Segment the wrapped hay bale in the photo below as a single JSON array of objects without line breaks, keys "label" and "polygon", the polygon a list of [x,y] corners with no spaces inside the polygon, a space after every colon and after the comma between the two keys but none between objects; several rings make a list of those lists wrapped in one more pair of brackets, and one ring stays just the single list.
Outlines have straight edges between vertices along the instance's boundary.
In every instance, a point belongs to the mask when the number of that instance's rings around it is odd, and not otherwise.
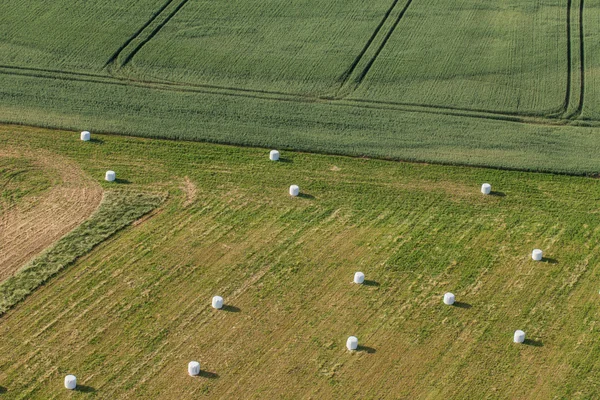
[{"label": "wrapped hay bale", "polygon": [[357,349],[358,345],[358,340],[356,337],[352,336],[350,336],[347,340],[346,346],[348,350],[352,351]]},{"label": "wrapped hay bale", "polygon": [[300,190],[299,186],[295,185],[291,185],[289,189],[289,194],[293,197],[299,196]]},{"label": "wrapped hay bale", "polygon": [[109,182],[114,182],[116,179],[116,174],[114,171],[110,170],[106,172],[105,176],[105,180]]},{"label": "wrapped hay bale", "polygon": [[360,272],[356,272],[354,275],[354,283],[358,284],[362,284],[364,282],[365,278],[365,277],[364,273]]},{"label": "wrapped hay bale", "polygon": [[525,340],[525,332],[521,330],[516,330],[514,334],[514,343],[523,343]]},{"label": "wrapped hay bale", "polygon": [[444,296],[443,302],[447,305],[453,305],[455,302],[455,295],[452,293],[446,293]]},{"label": "wrapped hay bale", "polygon": [[200,363],[196,361],[190,361],[188,365],[188,374],[191,376],[198,376],[200,373]]},{"label": "wrapped hay bale", "polygon": [[214,296],[212,300],[212,307],[216,309],[221,309],[223,306],[223,298],[220,296]]},{"label": "wrapped hay bale", "polygon": [[67,375],[64,380],[64,384],[66,389],[73,390],[76,388],[77,384],[77,380],[75,376],[73,375]]}]

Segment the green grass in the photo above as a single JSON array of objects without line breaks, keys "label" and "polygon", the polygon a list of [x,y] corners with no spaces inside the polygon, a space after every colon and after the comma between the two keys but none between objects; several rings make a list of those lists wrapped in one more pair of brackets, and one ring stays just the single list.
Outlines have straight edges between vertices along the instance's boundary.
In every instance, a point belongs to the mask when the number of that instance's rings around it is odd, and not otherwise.
[{"label": "green grass", "polygon": [[[600,394],[600,346],[597,340],[600,220],[597,179],[476,168],[400,163],[283,151],[283,162],[269,162],[268,150],[100,135],[96,143],[80,143],[77,133],[8,127],[0,129],[0,144],[44,149],[71,159],[100,181],[106,168],[115,168],[126,189],[170,193],[160,212],[139,225],[126,228],[57,275],[0,319],[0,382],[6,398],[63,398],[63,376],[73,372],[84,389],[68,396],[108,398],[300,398],[597,398]],[[196,358],[208,373],[197,379],[186,376],[186,364]],[[356,335],[367,351],[350,354],[343,349],[347,336]],[[210,308],[210,297],[221,294],[231,309],[217,312]],[[454,292],[464,307],[444,307],[442,297],[446,291]],[[361,269],[372,284],[360,287],[351,283],[353,273]],[[531,341],[524,345],[512,344],[512,333],[522,328]],[[547,260],[538,264],[529,259],[532,248],[543,248]],[[478,192],[482,182],[490,182],[498,195],[485,197]],[[299,185],[306,196],[292,199],[286,191],[291,183]]]},{"label": "green grass", "polygon": [[89,252],[96,246],[109,237],[157,207],[163,199],[158,195],[122,191],[106,192],[105,197],[98,210],[88,220],[65,236],[43,254],[29,262],[25,266],[12,276],[0,283],[0,316],[53,276]]},{"label": "green grass", "polygon": [[527,5],[511,0],[485,5],[469,0],[449,3],[436,0],[412,2],[379,0],[372,2],[308,0],[293,4],[279,0],[219,2],[177,0],[160,2],[60,1],[48,5],[42,2],[10,2],[0,20],[5,28],[0,35],[0,53],[6,61],[1,63],[0,122],[109,133],[282,148],[324,153],[574,174],[596,175],[600,170],[598,133],[595,40],[598,33],[598,8],[595,3],[576,0],[551,4],[539,1]]},{"label": "green grass", "polygon": [[0,217],[2,212],[28,199],[32,199],[52,186],[52,178],[46,174],[38,167],[28,160],[23,158],[3,157],[0,160]]}]

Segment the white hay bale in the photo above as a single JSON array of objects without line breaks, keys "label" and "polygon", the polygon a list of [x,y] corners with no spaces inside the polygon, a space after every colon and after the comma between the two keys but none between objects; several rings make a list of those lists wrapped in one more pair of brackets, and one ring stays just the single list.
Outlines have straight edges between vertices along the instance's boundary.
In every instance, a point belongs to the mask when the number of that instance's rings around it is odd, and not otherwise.
[{"label": "white hay bale", "polygon": [[362,284],[364,282],[365,278],[365,277],[364,273],[360,272],[356,272],[354,275],[354,283],[358,284]]},{"label": "white hay bale", "polygon": [[275,150],[271,150],[270,153],[270,160],[273,161],[278,161],[280,157],[280,155],[279,151]]},{"label": "white hay bale", "polygon": [[91,139],[91,135],[89,131],[82,131],[80,135],[81,141],[90,141]]},{"label": "white hay bale", "polygon": [[105,176],[105,180],[109,182],[112,182],[116,180],[116,174],[114,171],[110,170],[106,172]]},{"label": "white hay bale", "polygon": [[64,380],[64,384],[66,389],[72,390],[76,389],[77,384],[77,380],[75,376],[73,375],[67,375]]},{"label": "white hay bale", "polygon": [[358,346],[358,340],[356,337],[352,336],[350,336],[347,340],[346,346],[348,350],[353,351],[351,350],[356,350]]},{"label": "white hay bale", "polygon": [[216,309],[221,309],[223,306],[223,298],[220,296],[214,296],[212,299],[212,307]]},{"label": "white hay bale", "polygon": [[486,195],[489,195],[491,192],[491,185],[487,183],[484,183],[481,188],[481,192]]},{"label": "white hay bale", "polygon": [[523,343],[525,340],[525,332],[521,330],[516,330],[514,334],[514,343]]},{"label": "white hay bale", "polygon": [[453,305],[455,302],[455,295],[452,293],[446,293],[444,296],[443,302],[447,305]]},{"label": "white hay bale", "polygon": [[289,194],[293,197],[299,196],[300,190],[299,186],[295,185],[291,185],[289,189]]},{"label": "white hay bale", "polygon": [[534,249],[532,253],[532,259],[536,261],[541,261],[543,257],[543,253],[542,250],[538,249]]},{"label": "white hay bale", "polygon": [[190,361],[188,365],[188,374],[191,376],[198,376],[200,373],[200,363],[196,361]]}]

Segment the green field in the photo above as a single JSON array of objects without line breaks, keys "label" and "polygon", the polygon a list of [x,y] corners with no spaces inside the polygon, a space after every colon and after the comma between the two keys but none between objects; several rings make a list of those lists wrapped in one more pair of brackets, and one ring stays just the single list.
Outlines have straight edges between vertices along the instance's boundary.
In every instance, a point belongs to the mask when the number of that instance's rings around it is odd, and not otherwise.
[{"label": "green field", "polygon": [[473,0],[446,2],[435,0],[376,0],[371,2],[307,0],[297,2],[240,0],[224,3],[195,0],[96,2],[56,0],[50,4],[42,2],[5,1],[0,21],[5,28],[0,34],[2,89],[0,93],[0,122],[109,133],[294,149],[314,152],[576,174],[596,175],[600,170],[597,139],[600,133],[597,47],[599,8],[598,1],[562,0],[557,2],[504,0],[491,4]]},{"label": "green field", "polygon": [[[281,163],[270,162],[264,149],[95,135],[97,142],[81,143],[77,133],[5,126],[0,129],[0,145],[36,151],[41,149],[73,161],[100,183],[107,168],[116,170],[121,184],[102,183],[104,189],[123,194],[131,192],[168,193],[168,200],[149,219],[121,231],[46,283],[0,319],[0,396],[7,399],[88,398],[312,398],[555,398],[586,399],[600,396],[598,325],[600,187],[595,179],[476,168],[400,163],[284,151]],[[67,394],[61,382],[68,372],[77,375],[81,391]],[[187,361],[199,360],[205,372],[199,379],[186,376]],[[357,335],[362,350],[350,355],[343,345],[349,335]],[[229,308],[216,312],[210,308],[210,297],[221,294]],[[512,344],[512,333],[523,328],[529,339],[524,346]],[[449,290],[457,294],[458,307],[443,306],[442,295]],[[364,271],[369,284],[360,286],[350,283],[356,270]],[[545,251],[545,262],[531,262],[531,249],[540,247]],[[286,191],[292,182],[300,186],[304,196],[290,199]],[[491,182],[495,196],[481,196],[479,189],[482,182]]]},{"label": "green field", "polygon": [[492,2],[465,0],[449,3],[443,0],[414,1],[408,9],[352,97],[362,99],[492,111],[496,112],[547,115],[562,111],[567,81],[567,0],[554,2],[540,1],[524,2],[519,0]]}]

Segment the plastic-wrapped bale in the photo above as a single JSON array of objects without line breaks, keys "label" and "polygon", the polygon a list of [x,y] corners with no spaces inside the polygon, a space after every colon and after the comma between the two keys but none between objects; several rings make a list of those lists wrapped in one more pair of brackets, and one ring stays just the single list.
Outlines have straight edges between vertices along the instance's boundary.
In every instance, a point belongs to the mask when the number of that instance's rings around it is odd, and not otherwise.
[{"label": "plastic-wrapped bale", "polygon": [[270,153],[270,160],[273,161],[278,161],[280,157],[280,155],[279,151],[275,150],[271,150]]},{"label": "plastic-wrapped bale", "polygon": [[116,179],[116,174],[115,172],[110,170],[111,171],[107,171],[105,175],[105,180],[109,182],[114,182]]},{"label": "plastic-wrapped bale", "polygon": [[356,337],[352,336],[350,336],[347,340],[346,346],[348,350],[356,350],[358,347],[358,340]]},{"label": "plastic-wrapped bale", "polygon": [[82,131],[80,137],[82,142],[83,141],[90,141],[91,139],[91,135],[89,131]]},{"label": "plastic-wrapped bale", "polygon": [[481,192],[486,195],[489,195],[491,192],[491,185],[487,183],[484,183],[481,188]]},{"label": "plastic-wrapped bale", "polygon": [[364,282],[365,278],[365,277],[364,273],[360,272],[356,272],[354,275],[354,283],[358,284],[362,284]]},{"label": "plastic-wrapped bale", "polygon": [[223,306],[223,298],[220,296],[214,296],[212,300],[212,307],[216,309],[221,309]]},{"label": "plastic-wrapped bale", "polygon": [[299,186],[295,185],[291,185],[289,189],[289,194],[293,197],[299,196],[300,190]]},{"label": "plastic-wrapped bale", "polygon": [[516,330],[514,334],[514,343],[523,343],[525,340],[525,332],[521,330]]},{"label": "plastic-wrapped bale", "polygon": [[452,293],[446,293],[444,296],[443,302],[447,305],[453,305],[455,302],[455,295]]},{"label": "plastic-wrapped bale", "polygon": [[67,375],[64,380],[64,384],[66,389],[72,390],[76,389],[77,384],[77,380],[75,376],[73,375]]},{"label": "plastic-wrapped bale", "polygon": [[543,257],[543,253],[542,250],[538,249],[534,249],[532,253],[532,259],[536,261],[541,261]]},{"label": "plastic-wrapped bale", "polygon": [[188,365],[188,374],[191,376],[198,376],[200,373],[200,363],[196,361],[190,361]]}]

